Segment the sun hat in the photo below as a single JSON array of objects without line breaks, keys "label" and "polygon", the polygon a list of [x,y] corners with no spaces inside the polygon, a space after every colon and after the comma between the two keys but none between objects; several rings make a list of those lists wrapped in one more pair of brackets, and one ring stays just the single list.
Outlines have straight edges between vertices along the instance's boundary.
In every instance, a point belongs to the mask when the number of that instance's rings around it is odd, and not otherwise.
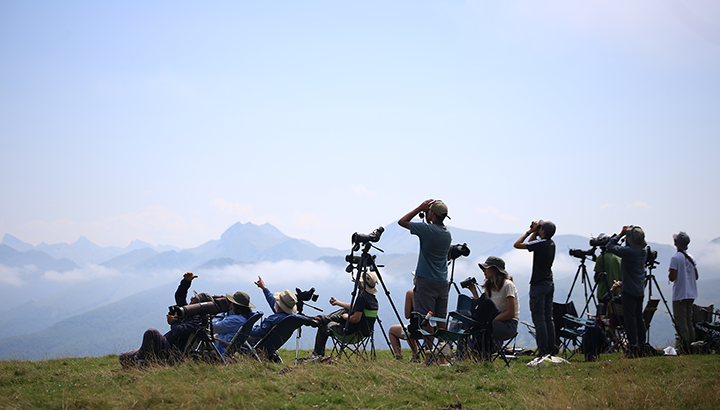
[{"label": "sun hat", "polygon": [[677,234],[673,234],[673,238],[675,246],[680,250],[683,251],[688,249],[688,244],[690,243],[690,239],[687,233],[681,231]]},{"label": "sun hat", "polygon": [[430,210],[431,210],[437,215],[441,217],[447,217],[448,219],[452,219],[448,216],[448,208],[446,204],[441,200],[435,200],[430,206]]},{"label": "sun hat", "polygon": [[257,307],[250,302],[250,297],[246,292],[238,291],[233,294],[227,293],[226,292],[226,296],[229,301],[239,306],[251,308]]},{"label": "sun hat", "polygon": [[644,232],[641,227],[632,225],[630,225],[626,230],[626,239],[628,246],[638,249],[642,249],[646,247],[647,243],[645,240],[645,236]]},{"label": "sun hat", "polygon": [[197,302],[197,303],[208,302],[212,301],[212,297],[209,293],[205,292],[197,293],[199,292],[193,291],[194,292],[194,296]]},{"label": "sun hat", "polygon": [[293,292],[288,289],[281,292],[280,291],[273,294],[276,301],[280,307],[285,313],[289,314],[293,314],[297,312],[296,304],[297,300],[296,296]]},{"label": "sun hat", "polygon": [[499,257],[493,256],[489,256],[484,263],[478,263],[478,266],[483,270],[489,269],[491,267],[495,267],[502,273],[509,276],[509,273],[505,269],[505,264],[504,260]]},{"label": "sun hat", "polygon": [[[378,280],[376,274],[371,271],[367,271],[365,275],[368,282],[364,284],[364,290],[371,294],[377,294],[378,290],[376,286]],[[363,279],[361,274],[360,276],[359,283],[362,287],[363,283]]]}]

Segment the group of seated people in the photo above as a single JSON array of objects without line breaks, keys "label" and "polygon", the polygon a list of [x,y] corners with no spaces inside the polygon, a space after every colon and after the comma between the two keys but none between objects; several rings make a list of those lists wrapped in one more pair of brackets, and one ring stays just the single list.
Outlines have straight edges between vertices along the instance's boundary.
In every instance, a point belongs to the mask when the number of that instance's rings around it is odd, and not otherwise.
[{"label": "group of seated people", "polygon": [[[358,279],[358,296],[353,305],[331,297],[330,304],[341,308],[329,315],[316,316],[308,319],[307,323],[318,328],[313,354],[310,358],[319,358],[325,355],[325,345],[330,334],[352,334],[373,326],[364,315],[365,310],[378,310],[378,304],[375,295],[377,291],[377,277],[375,273],[368,271]],[[171,330],[164,334],[153,327],[145,331],[140,348],[121,353],[119,357],[121,365],[125,368],[153,362],[165,362],[174,363],[182,359],[183,351],[191,336],[203,327],[200,316],[179,317],[168,313],[166,318]],[[227,347],[240,329],[254,313],[252,309],[257,307],[250,302],[250,296],[245,292],[238,291],[233,294],[226,293],[226,297],[230,304],[230,310],[219,314],[212,319],[212,329],[214,333],[215,346],[220,354],[224,354]],[[269,290],[260,276],[254,284],[263,290],[263,294],[273,314],[263,318],[259,325],[254,326],[247,341],[252,345],[264,337],[279,323],[288,316],[297,314],[297,295],[288,289],[274,293]],[[186,272],[175,293],[176,306],[181,307],[193,304],[213,301],[212,296],[206,292],[200,293],[195,292],[189,303],[185,300],[192,281],[198,277],[191,272]],[[344,329],[347,322],[348,328]]]},{"label": "group of seated people", "polygon": [[[500,342],[512,339],[516,335],[519,321],[519,302],[517,289],[512,278],[506,270],[504,260],[495,256],[489,256],[485,262],[477,264],[484,274],[485,278],[484,282],[481,286],[499,312],[494,318],[490,318],[491,324],[488,329],[493,340]],[[389,337],[396,359],[403,360],[400,340],[406,340],[410,346],[413,354],[411,361],[416,362],[420,361],[420,354],[417,340],[423,338],[419,330],[421,318],[414,313],[414,296],[415,288],[406,291],[404,314],[410,321],[409,326],[395,325],[389,329]],[[480,303],[480,295],[476,286],[474,282],[466,287],[472,292],[473,305],[469,313],[472,318],[483,316],[483,307]],[[410,336],[409,341],[406,336]]]}]

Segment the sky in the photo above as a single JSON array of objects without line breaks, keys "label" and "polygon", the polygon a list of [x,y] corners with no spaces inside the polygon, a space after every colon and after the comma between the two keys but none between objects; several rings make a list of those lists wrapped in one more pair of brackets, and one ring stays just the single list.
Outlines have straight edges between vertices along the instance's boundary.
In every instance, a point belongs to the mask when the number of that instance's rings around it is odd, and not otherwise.
[{"label": "sky", "polygon": [[235,222],[270,223],[289,236],[340,249],[350,248],[352,235],[392,223],[426,199],[441,199],[449,205],[450,227],[497,233],[521,233],[537,218],[555,221],[558,234],[593,235],[618,232],[624,224],[641,225],[649,242],[672,244],[672,233],[685,230],[697,245],[720,237],[720,177],[720,4],[716,1],[549,1],[248,2],[130,1],[121,2],[69,1],[0,1],[0,236],[8,233],[32,244],[74,243],[81,235],[101,246],[126,246],[133,240],[191,248],[218,237]]}]

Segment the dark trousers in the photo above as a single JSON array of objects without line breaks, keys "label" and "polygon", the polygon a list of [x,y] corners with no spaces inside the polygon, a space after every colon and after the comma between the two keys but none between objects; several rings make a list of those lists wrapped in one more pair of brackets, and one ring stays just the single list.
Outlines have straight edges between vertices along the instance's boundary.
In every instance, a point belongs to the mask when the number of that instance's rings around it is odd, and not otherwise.
[{"label": "dark trousers", "polygon": [[324,356],[326,343],[330,333],[333,332],[341,334],[345,325],[346,320],[342,318],[342,315],[348,311],[344,309],[340,309],[328,315],[320,315],[321,323],[317,330],[317,331],[313,353],[318,356]]},{"label": "dark trousers", "polygon": [[143,340],[140,348],[131,350],[120,354],[119,361],[123,367],[131,367],[136,365],[139,361],[148,362],[152,362],[168,358],[169,353],[172,347],[165,337],[156,328],[151,328],[146,330],[143,336]]},{"label": "dark trousers", "polygon": [[643,296],[635,296],[627,293],[623,293],[622,298],[623,313],[624,319],[624,324],[629,346],[637,346],[645,344],[646,329],[642,312],[643,306]]},{"label": "dark trousers", "polygon": [[532,319],[535,327],[538,349],[538,353],[544,355],[556,352],[555,341],[555,328],[553,320],[553,306],[554,282],[544,282],[539,284],[531,284],[529,293],[530,299],[530,307]]}]

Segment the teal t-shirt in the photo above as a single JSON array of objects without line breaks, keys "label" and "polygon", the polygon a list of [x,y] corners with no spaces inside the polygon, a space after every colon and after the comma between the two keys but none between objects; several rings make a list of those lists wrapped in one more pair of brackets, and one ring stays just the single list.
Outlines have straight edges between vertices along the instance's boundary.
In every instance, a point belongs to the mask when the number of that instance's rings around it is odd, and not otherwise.
[{"label": "teal t-shirt", "polygon": [[416,276],[437,281],[447,281],[448,272],[447,265],[447,257],[452,239],[450,231],[445,227],[433,224],[428,224],[421,222],[410,222],[409,227],[411,234],[418,236],[420,241],[420,248],[416,272]]}]

